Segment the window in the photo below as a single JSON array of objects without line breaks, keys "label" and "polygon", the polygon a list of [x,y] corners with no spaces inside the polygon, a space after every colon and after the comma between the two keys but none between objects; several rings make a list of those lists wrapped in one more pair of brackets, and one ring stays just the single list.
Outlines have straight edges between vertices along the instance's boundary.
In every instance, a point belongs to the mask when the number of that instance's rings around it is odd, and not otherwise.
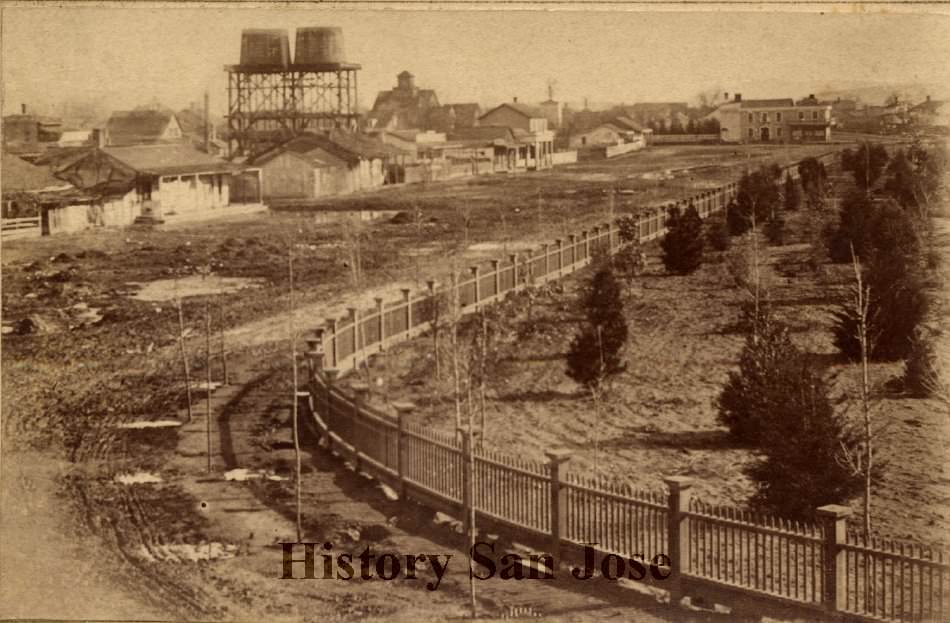
[{"label": "window", "polygon": [[748,134],[749,138],[754,138],[755,135],[753,127],[748,129]]},{"label": "window", "polygon": [[799,111],[798,114],[798,119],[799,121],[803,121],[805,118],[805,113],[801,111]]},{"label": "window", "polygon": [[813,120],[817,120],[819,119],[819,115],[818,111],[813,111],[812,114],[812,118]]},{"label": "window", "polygon": [[768,122],[768,113],[764,112],[762,113],[761,114],[761,121],[764,123]]},{"label": "window", "polygon": [[776,127],[776,133],[777,137],[782,137],[783,133],[783,129],[782,127],[778,127],[777,129]]},{"label": "window", "polygon": [[781,122],[782,120],[782,113],[780,112],[776,112],[776,122]]},{"label": "window", "polygon": [[754,122],[754,116],[752,112],[748,113],[748,120],[750,123]]}]

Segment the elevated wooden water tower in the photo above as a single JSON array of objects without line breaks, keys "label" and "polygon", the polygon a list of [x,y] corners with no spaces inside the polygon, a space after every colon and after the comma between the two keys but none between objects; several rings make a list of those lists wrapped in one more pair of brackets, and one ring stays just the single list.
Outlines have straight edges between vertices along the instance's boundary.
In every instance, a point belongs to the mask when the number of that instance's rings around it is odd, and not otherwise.
[{"label": "elevated wooden water tower", "polygon": [[229,156],[234,157],[257,153],[283,140],[306,130],[357,127],[357,72],[362,66],[345,61],[342,29],[333,27],[297,28],[295,54],[291,62],[288,32],[284,30],[247,29],[242,32],[240,65],[225,66],[228,76],[228,96]]}]

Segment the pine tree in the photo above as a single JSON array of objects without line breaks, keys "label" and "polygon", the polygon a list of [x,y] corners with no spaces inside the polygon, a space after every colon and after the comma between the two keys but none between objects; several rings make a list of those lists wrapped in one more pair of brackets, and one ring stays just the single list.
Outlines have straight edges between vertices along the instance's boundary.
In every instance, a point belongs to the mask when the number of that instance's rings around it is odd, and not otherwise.
[{"label": "pine tree", "polygon": [[864,142],[855,150],[845,149],[841,155],[841,162],[843,170],[851,172],[859,188],[866,191],[873,187],[883,172],[888,162],[888,154],[883,145]]},{"label": "pine tree", "polygon": [[596,272],[587,290],[583,305],[586,317],[585,325],[573,339],[567,357],[567,375],[577,382],[593,390],[599,389],[606,379],[623,371],[625,366],[621,352],[628,338],[628,329],[623,313],[623,306],[620,287],[609,264],[604,264]]},{"label": "pine tree", "polygon": [[710,247],[716,251],[725,251],[729,249],[731,242],[728,226],[725,217],[720,215],[716,215],[707,219],[707,230],[706,239]]},{"label": "pine tree", "polygon": [[812,518],[815,508],[828,504],[843,504],[862,490],[863,475],[849,468],[844,458],[845,450],[857,447],[857,437],[846,428],[844,420],[834,412],[827,384],[802,353],[798,352],[791,360],[783,361],[776,373],[777,396],[768,401],[768,425],[761,428],[758,446],[764,459],[748,467],[747,473],[757,486],[757,491],[752,500],[753,504],[770,512],[794,519]]},{"label": "pine tree", "polygon": [[704,239],[702,221],[694,206],[690,204],[682,215],[677,207],[672,210],[666,222],[667,231],[661,243],[661,247],[663,251],[662,260],[667,271],[679,274],[688,274],[694,272],[702,263]]}]

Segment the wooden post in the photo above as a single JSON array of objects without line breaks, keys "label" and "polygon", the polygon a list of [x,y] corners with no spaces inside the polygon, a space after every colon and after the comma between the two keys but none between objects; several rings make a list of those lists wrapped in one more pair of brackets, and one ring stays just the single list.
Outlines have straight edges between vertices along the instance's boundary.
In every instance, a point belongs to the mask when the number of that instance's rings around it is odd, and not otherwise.
[{"label": "wooden post", "polygon": [[509,260],[512,265],[512,290],[518,291],[519,287],[518,254],[514,253],[509,255]]},{"label": "wooden post", "polygon": [[584,258],[590,260],[590,247],[589,230],[583,230],[582,234],[584,249]]},{"label": "wooden post", "polygon": [[557,273],[558,277],[562,277],[563,267],[563,239],[557,238],[555,242],[557,250]]},{"label": "wooden post", "polygon": [[574,233],[569,235],[569,240],[571,252],[571,259],[570,268],[571,272],[576,271],[577,253],[577,237]]},{"label": "wooden post", "polygon": [[668,507],[668,540],[667,549],[671,566],[669,578],[670,604],[677,607],[683,596],[682,575],[690,570],[689,565],[689,522],[688,518],[689,504],[691,495],[692,479],[684,476],[676,476],[663,479],[669,489]]},{"label": "wooden post", "polygon": [[330,367],[335,369],[338,365],[338,348],[337,325],[336,319],[326,319],[327,331],[331,339],[330,358]]},{"label": "wooden post", "polygon": [[415,408],[414,403],[398,401],[392,404],[397,414],[397,432],[396,449],[398,488],[399,500],[406,500],[407,488],[406,484],[403,446],[405,419]]},{"label": "wooden post", "polygon": [[474,308],[478,309],[481,298],[480,286],[479,279],[479,267],[477,265],[469,267],[473,278],[474,304]]},{"label": "wooden post", "polygon": [[463,517],[462,521],[463,527],[463,534],[468,535],[471,527],[471,506],[473,502],[471,495],[471,475],[467,469],[470,453],[472,452],[471,431],[467,426],[460,426],[457,432],[461,435],[462,443],[462,450],[461,454],[462,466],[462,505]]},{"label": "wooden post", "polygon": [[358,474],[360,471],[360,452],[357,446],[358,439],[362,437],[361,432],[357,427],[361,420],[361,408],[367,404],[367,400],[369,389],[368,384],[358,381],[351,384],[353,392],[353,404],[352,425],[350,428],[350,436],[347,440],[354,448],[354,471]]},{"label": "wooden post", "polygon": [[556,560],[560,558],[560,543],[567,538],[567,489],[562,484],[561,465],[570,459],[572,452],[566,449],[553,449],[545,452],[548,462],[550,478],[550,505],[550,552]]},{"label": "wooden post", "polygon": [[382,297],[375,297],[376,311],[378,318],[379,351],[384,350],[386,343],[383,302]]},{"label": "wooden post", "polygon": [[325,366],[324,355],[324,342],[323,344],[324,331],[321,327],[314,330],[314,337],[306,339],[308,350],[306,354],[309,363],[310,375],[310,385],[316,379],[317,375],[321,373]]},{"label": "wooden post", "polygon": [[817,508],[818,520],[821,524],[824,538],[822,596],[822,604],[828,612],[836,612],[844,610],[847,605],[847,576],[846,553],[842,546],[846,541],[847,518],[852,515],[852,510],[848,507],[837,505],[827,505]]},{"label": "wooden post", "polygon": [[[411,333],[413,326],[413,322],[411,300],[411,289],[405,288],[400,290],[403,296],[403,301],[405,306],[406,322],[406,331],[408,337]],[[432,290],[434,285],[430,285],[430,293]],[[429,281],[428,283],[432,284],[433,282]]]},{"label": "wooden post", "polygon": [[352,348],[353,368],[355,372],[359,372],[359,320],[358,309],[355,307],[348,307],[349,318],[352,324],[353,328]]},{"label": "wooden post", "polygon": [[494,289],[493,300],[498,300],[501,289],[500,268],[499,270],[500,260],[491,260],[492,270],[494,278]]},{"label": "wooden post", "polygon": [[543,274],[540,278],[546,278],[548,274],[550,269],[549,264],[549,245],[546,243],[542,245],[544,261],[544,270]]},{"label": "wooden post", "polygon": [[325,368],[324,373],[326,380],[326,396],[325,419],[327,428],[326,441],[327,450],[332,453],[332,438],[330,434],[333,430],[333,426],[335,422],[335,418],[332,409],[332,389],[335,381],[339,375],[339,371],[336,367]]}]

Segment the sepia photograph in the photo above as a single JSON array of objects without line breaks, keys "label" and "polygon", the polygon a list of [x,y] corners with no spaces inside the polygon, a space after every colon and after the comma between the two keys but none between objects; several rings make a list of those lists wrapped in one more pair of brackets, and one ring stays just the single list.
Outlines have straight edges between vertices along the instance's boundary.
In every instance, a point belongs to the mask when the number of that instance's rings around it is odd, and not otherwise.
[{"label": "sepia photograph", "polygon": [[950,623],[950,4],[745,2],[240,2],[24,2],[0,1],[0,208],[0,621],[365,622],[516,621]]}]

